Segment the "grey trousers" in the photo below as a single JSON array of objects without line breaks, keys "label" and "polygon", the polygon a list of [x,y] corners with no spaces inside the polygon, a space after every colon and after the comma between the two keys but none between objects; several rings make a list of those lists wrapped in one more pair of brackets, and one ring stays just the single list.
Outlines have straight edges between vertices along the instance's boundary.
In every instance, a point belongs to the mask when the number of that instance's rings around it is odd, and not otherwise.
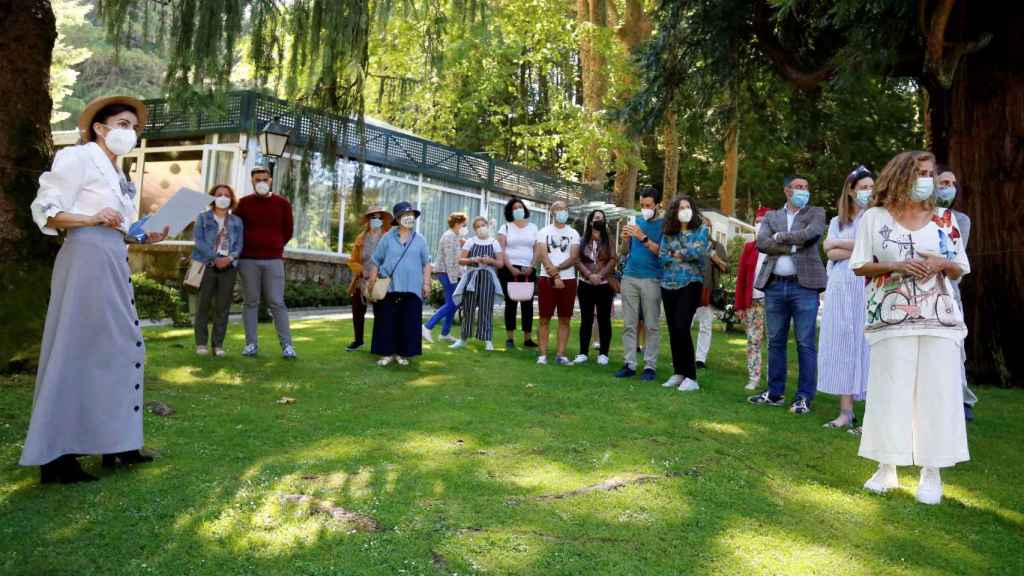
[{"label": "grey trousers", "polygon": [[232,302],[237,269],[231,266],[220,271],[212,266],[207,266],[199,290],[197,301],[197,307],[194,324],[196,342],[197,346],[205,346],[210,344],[208,326],[210,319],[211,307],[213,324],[212,347],[222,349],[228,323],[228,318]]},{"label": "grey trousers", "polygon": [[640,311],[642,309],[645,325],[644,368],[656,369],[658,355],[660,350],[660,327],[661,293],[660,284],[657,279],[643,279],[626,276],[621,279],[621,296],[624,326],[622,337],[624,349],[625,364],[632,369],[637,369],[637,361],[636,357],[637,339],[636,329]]},{"label": "grey trousers", "polygon": [[285,277],[283,259],[268,260],[242,259],[237,263],[242,280],[244,300],[243,321],[246,339],[246,344],[258,345],[258,310],[261,296],[265,298],[272,315],[281,347],[292,344],[288,312],[284,302]]}]

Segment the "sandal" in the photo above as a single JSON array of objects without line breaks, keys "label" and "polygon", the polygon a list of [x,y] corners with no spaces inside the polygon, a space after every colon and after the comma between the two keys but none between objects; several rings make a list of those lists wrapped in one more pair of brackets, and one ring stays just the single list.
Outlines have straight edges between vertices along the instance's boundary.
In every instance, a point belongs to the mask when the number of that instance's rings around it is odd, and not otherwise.
[{"label": "sandal", "polygon": [[857,423],[857,419],[853,412],[843,410],[845,411],[841,411],[841,416],[847,416],[847,421],[843,424],[836,424],[835,420],[827,422],[822,426],[825,428],[833,429],[842,428],[846,428],[851,429],[855,427]]}]

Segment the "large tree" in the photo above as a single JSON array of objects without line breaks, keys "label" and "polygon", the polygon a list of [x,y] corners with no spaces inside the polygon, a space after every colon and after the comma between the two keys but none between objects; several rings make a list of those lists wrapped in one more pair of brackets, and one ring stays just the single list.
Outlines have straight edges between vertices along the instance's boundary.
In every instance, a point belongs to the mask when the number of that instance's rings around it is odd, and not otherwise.
[{"label": "large tree", "polygon": [[[926,91],[927,144],[941,162],[951,163],[964,187],[957,203],[974,220],[969,251],[973,271],[962,284],[970,334],[967,344],[970,370],[988,382],[1022,385],[1024,361],[1014,334],[1024,320],[1024,310],[1019,305],[1019,288],[1024,282],[1024,264],[1019,245],[1024,205],[1016,201],[1024,194],[1024,45],[1024,2],[968,2],[964,0],[871,1],[865,0],[664,0],[658,12],[659,33],[645,55],[646,86],[632,105],[652,122],[661,116],[680,89],[713,91],[758,67],[771,70],[793,88],[814,98],[830,85],[856,91],[859,84],[881,77],[911,79]],[[736,56],[734,38],[744,39]]]}]

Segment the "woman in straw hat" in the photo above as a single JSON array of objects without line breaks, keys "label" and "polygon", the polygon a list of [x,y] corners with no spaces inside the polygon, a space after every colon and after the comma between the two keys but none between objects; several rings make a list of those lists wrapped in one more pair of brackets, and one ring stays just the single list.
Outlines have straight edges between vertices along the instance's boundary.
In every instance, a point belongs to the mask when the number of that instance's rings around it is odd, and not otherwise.
[{"label": "woman in straw hat", "polygon": [[365,321],[368,304],[366,287],[372,265],[372,258],[377,245],[384,233],[389,230],[392,219],[391,214],[379,206],[370,206],[362,217],[362,229],[355,239],[348,263],[352,278],[348,290],[352,303],[354,339],[345,349],[350,352],[357,350],[364,345]]},{"label": "woman in straw hat", "polygon": [[104,467],[147,462],[152,459],[139,453],[143,445],[142,417],[144,348],[127,261],[126,242],[159,242],[168,232],[131,235],[128,227],[136,219],[135,189],[120,170],[117,158],[131,152],[148,115],[143,102],[126,96],[95,99],[83,110],[79,123],[83,144],[60,150],[55,156],[51,170],[41,175],[39,192],[31,207],[33,218],[44,234],[55,235],[62,229],[66,235],[54,266],[30,424],[20,463],[25,466],[41,465],[41,482],[67,484],[97,479],[81,470],[76,456],[101,453]]}]

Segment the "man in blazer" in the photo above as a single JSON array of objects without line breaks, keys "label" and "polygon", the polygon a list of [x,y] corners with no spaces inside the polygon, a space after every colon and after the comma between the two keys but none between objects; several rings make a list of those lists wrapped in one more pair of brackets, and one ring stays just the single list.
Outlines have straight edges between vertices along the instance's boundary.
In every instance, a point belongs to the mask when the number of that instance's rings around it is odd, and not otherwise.
[{"label": "man in blazer", "polygon": [[787,375],[787,342],[791,320],[796,334],[799,363],[798,390],[789,410],[796,415],[808,412],[816,391],[816,323],[820,292],[825,291],[827,280],[826,271],[820,256],[819,244],[825,230],[826,218],[824,208],[809,206],[810,195],[807,179],[801,176],[790,176],[784,182],[787,201],[783,208],[768,213],[762,223],[756,241],[758,250],[768,255],[755,281],[755,287],[765,293],[766,328],[769,348],[768,389],[761,394],[749,397],[748,401],[757,405],[782,406],[785,402],[784,394]]}]

